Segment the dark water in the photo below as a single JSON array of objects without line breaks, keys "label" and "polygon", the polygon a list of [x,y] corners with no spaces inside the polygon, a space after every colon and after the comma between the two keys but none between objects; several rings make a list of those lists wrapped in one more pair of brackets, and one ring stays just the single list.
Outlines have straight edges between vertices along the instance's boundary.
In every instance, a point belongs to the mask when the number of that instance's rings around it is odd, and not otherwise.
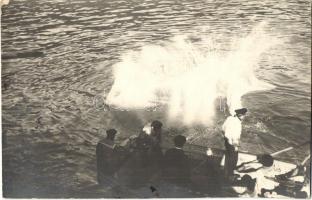
[{"label": "dark water", "polygon": [[[196,1],[152,0],[138,1],[37,0],[12,0],[9,5],[2,8],[2,52],[6,55],[11,55],[11,59],[2,60],[2,130],[6,137],[3,153],[4,160],[3,164],[5,192],[9,197],[69,197],[78,196],[85,187],[96,183],[95,144],[102,136],[102,129],[114,127],[121,131],[120,138],[137,133],[144,123],[154,118],[161,118],[163,113],[148,111],[124,111],[120,110],[104,111],[94,100],[108,92],[113,84],[112,65],[120,61],[120,57],[129,50],[135,50],[147,44],[159,44],[181,33],[203,37],[214,37],[220,44],[220,49],[226,51],[232,37],[245,37],[259,22],[266,22],[265,30],[269,35],[281,39],[283,43],[263,55],[257,73],[258,78],[275,86],[273,90],[249,93],[243,97],[243,105],[249,108],[249,116],[246,121],[242,139],[242,149],[255,153],[260,152],[272,152],[310,140],[311,122],[311,47],[311,14],[309,1],[275,1],[271,0],[259,1]],[[305,146],[279,156],[282,160],[301,161],[309,152],[309,146]],[[213,144],[220,140],[216,136],[200,134],[202,129],[198,128],[199,136],[191,141],[199,145],[201,140]],[[34,54],[30,52],[43,52],[43,54]],[[215,126],[207,129],[216,130]]]}]

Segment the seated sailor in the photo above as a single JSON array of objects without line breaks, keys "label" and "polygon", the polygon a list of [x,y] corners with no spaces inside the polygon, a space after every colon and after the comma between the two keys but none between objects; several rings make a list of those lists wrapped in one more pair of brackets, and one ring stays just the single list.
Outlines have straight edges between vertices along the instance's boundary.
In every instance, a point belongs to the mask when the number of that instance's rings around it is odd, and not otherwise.
[{"label": "seated sailor", "polygon": [[114,129],[110,129],[106,131],[107,136],[106,137],[106,138],[99,141],[96,147],[96,151],[97,169],[97,175],[98,183],[102,185],[103,181],[107,175],[113,175],[115,171],[116,172],[118,164],[118,158],[116,155],[115,151],[116,145],[114,141],[117,131]]},{"label": "seated sailor", "polygon": [[296,168],[293,169],[286,173],[277,175],[274,177],[278,180],[283,181],[291,180],[292,181],[298,181],[303,182],[305,180],[305,176],[307,172],[306,167],[300,164],[301,165],[297,165]]},{"label": "seated sailor", "polygon": [[186,138],[181,135],[177,135],[174,139],[175,148],[170,148],[172,149],[167,150],[164,156],[164,166],[163,173],[164,177],[170,181],[172,181],[179,184],[186,184],[189,182],[190,178],[190,165],[188,157],[184,154],[183,147],[186,142]]},{"label": "seated sailor", "polygon": [[258,155],[256,160],[247,162],[244,162],[239,165],[235,167],[236,171],[240,173],[247,173],[256,172],[256,171],[261,169],[265,167],[270,167],[273,165],[274,161],[273,157],[267,154],[262,154],[264,155]]},{"label": "seated sailor", "polygon": [[232,184],[232,187],[239,197],[256,197],[255,191],[256,179],[246,174],[242,176],[242,177],[235,180],[234,181]]},{"label": "seated sailor", "polygon": [[278,194],[276,195],[280,195],[287,196],[297,198],[308,198],[309,188],[307,192],[305,186],[309,186],[310,176],[310,172],[309,167],[306,167],[302,165],[298,165],[293,169],[286,173],[274,176],[277,182],[278,180],[279,184],[279,185],[275,187],[276,188],[270,190],[266,189],[262,189],[261,191],[261,195],[260,196],[264,197],[269,197],[274,193]]},{"label": "seated sailor", "polygon": [[251,161],[242,163],[238,166],[236,168],[236,172],[239,173],[246,174],[253,178],[254,179],[256,179],[255,190],[254,196],[255,195],[261,195],[261,190],[264,189],[272,189],[279,184],[265,176],[273,173],[272,172],[274,171],[272,167],[273,166],[274,160],[272,156],[265,154],[263,155],[259,155],[256,160]]}]

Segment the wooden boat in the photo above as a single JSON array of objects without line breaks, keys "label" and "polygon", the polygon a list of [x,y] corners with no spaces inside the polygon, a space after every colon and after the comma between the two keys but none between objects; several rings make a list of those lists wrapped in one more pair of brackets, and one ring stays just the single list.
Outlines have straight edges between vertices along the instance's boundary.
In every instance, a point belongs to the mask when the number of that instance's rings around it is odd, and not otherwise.
[{"label": "wooden boat", "polygon": [[[206,155],[207,147],[191,144],[186,144],[184,148],[185,154],[189,157],[191,165],[191,183],[187,185],[183,185],[175,182],[166,181],[159,173],[152,177],[148,169],[135,169],[136,172],[130,171],[132,172],[122,173],[120,169],[112,178],[108,178],[107,185],[106,187],[118,188],[111,197],[120,198],[155,198],[159,197],[164,198],[179,198],[210,197],[238,197],[239,187],[228,184],[223,178],[222,159],[225,150],[217,148],[210,148],[212,152],[211,156]],[[285,173],[295,168],[295,164],[286,162],[279,160],[275,160],[273,165],[271,168],[265,175],[269,177],[273,177],[276,175]],[[255,160],[257,155],[245,152],[239,152],[238,165],[243,162]],[[172,136],[165,136],[161,145],[164,153],[168,149],[173,147]],[[125,161],[122,165],[123,168],[128,169],[131,164],[131,153],[127,154],[130,158]],[[269,197],[288,197],[274,194]],[[156,193],[150,190],[151,187],[156,188]],[[255,176],[260,179],[261,174]],[[102,197],[110,197],[106,195],[102,195]],[[100,187],[97,191],[101,191]],[[240,176],[244,175],[242,172]],[[308,194],[310,197],[310,192]]]},{"label": "wooden boat", "polygon": [[[184,146],[183,150],[190,160],[191,166],[191,184],[187,185],[181,185],[178,183],[169,182],[165,180],[157,174],[158,177],[146,178],[143,177],[150,177],[150,171],[143,169],[134,169],[138,172],[131,174],[124,174],[119,171],[115,174],[113,178],[108,178],[107,185],[106,187],[116,187],[119,189],[114,193],[107,197],[107,193],[103,194],[103,187],[97,189],[99,196],[92,196],[95,197],[132,198],[153,198],[157,197],[166,198],[183,198],[206,197],[238,197],[235,187],[225,182],[223,176],[222,159],[224,155],[224,149],[221,148],[209,147],[213,154],[208,157],[206,153],[208,147],[204,146],[186,143]],[[295,164],[276,159],[275,159],[270,171],[267,171],[266,176],[273,177],[276,175],[285,173],[295,168]],[[163,152],[174,147],[173,142],[173,135],[163,134],[161,147]],[[255,160],[257,155],[247,152],[240,151],[238,158],[238,165],[244,162]],[[127,159],[122,165],[123,168],[127,169],[130,161]],[[281,197],[280,195],[274,194],[270,197]],[[153,192],[150,188],[156,188],[157,193]],[[129,157],[131,157],[131,153],[127,152]],[[307,195],[310,196],[310,190]],[[244,175],[242,172],[240,176]],[[258,178],[264,178],[259,176]],[[91,196],[85,196],[89,198]]]},{"label": "wooden boat", "polygon": [[[223,172],[222,171],[224,159],[224,149],[216,148],[210,148],[192,144],[186,144],[184,148],[185,153],[190,159],[193,167],[192,168],[193,173],[197,171],[198,176],[202,176],[201,167],[208,166],[204,164],[205,160],[218,168],[216,172],[218,176],[222,176]],[[253,177],[262,180],[267,179],[266,184],[272,184],[277,185],[279,184],[278,180],[274,179],[275,175],[283,174],[288,172],[295,168],[298,165],[288,162],[286,162],[275,157],[274,161],[273,166],[266,170],[265,173],[265,177],[259,177],[264,175],[260,173],[252,175]],[[223,181],[222,177],[219,177],[222,185],[221,188],[222,192],[213,195],[225,197],[232,197],[237,195],[237,192],[234,187],[228,185]],[[242,163],[251,161],[256,160],[257,156],[256,154],[248,153],[250,152],[239,151],[238,160],[237,166]],[[200,180],[193,179],[195,187],[195,190],[199,189],[200,191],[205,193],[205,188],[200,188],[203,182],[197,183],[195,182]],[[169,145],[167,140],[165,140],[162,145],[163,149],[167,149],[174,146],[173,144]],[[274,194],[269,197],[287,197],[289,196],[278,194]],[[209,148],[212,152],[212,156],[207,156],[207,149]],[[310,196],[310,190],[306,188],[307,195]],[[242,177],[245,173],[241,173],[235,172]],[[310,184],[304,186],[307,188],[310,188]],[[290,150],[292,147],[285,149],[286,150]]]}]

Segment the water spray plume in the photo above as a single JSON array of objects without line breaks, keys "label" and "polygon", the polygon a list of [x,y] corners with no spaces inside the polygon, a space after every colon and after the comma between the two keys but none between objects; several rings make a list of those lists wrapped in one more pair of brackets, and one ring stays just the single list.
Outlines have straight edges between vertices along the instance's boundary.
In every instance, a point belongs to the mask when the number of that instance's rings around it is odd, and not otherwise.
[{"label": "water spray plume", "polygon": [[[212,50],[211,46],[201,46],[201,44],[192,44],[186,36],[178,36],[173,38],[171,42],[163,46],[149,45],[142,47],[141,51],[133,51],[129,52],[122,57],[122,61],[118,63],[114,66],[114,83],[106,99],[106,103],[123,108],[131,109],[152,107],[158,104],[164,104],[168,105],[168,114],[171,119],[181,119],[186,124],[198,123],[209,124],[212,120],[215,113],[214,103],[216,98],[220,96],[226,97],[231,114],[234,114],[234,110],[242,107],[241,102],[241,97],[250,91],[272,89],[270,85],[257,79],[255,73],[261,54],[269,50],[271,46],[276,44],[273,39],[265,35],[260,26],[255,28],[247,37],[240,39],[236,39],[226,54]],[[204,37],[201,41],[205,41]]]}]

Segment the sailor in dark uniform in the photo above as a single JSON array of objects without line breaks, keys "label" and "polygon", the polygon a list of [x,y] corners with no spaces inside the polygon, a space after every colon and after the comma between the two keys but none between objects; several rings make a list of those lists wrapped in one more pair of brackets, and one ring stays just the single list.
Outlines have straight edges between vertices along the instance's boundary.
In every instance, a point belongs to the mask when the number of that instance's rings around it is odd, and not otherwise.
[{"label": "sailor in dark uniform", "polygon": [[128,148],[130,153],[126,161],[120,168],[117,173],[117,178],[119,182],[124,184],[133,188],[141,186],[146,183],[150,176],[150,171],[148,170],[150,165],[149,158],[149,150],[152,144],[152,140],[150,135],[151,131],[150,125],[148,130],[143,129],[138,136],[130,137],[128,141]]},{"label": "sailor in dark uniform", "polygon": [[184,154],[183,147],[186,142],[186,138],[181,135],[177,135],[174,139],[175,148],[170,148],[172,149],[167,150],[164,156],[164,169],[163,173],[165,178],[169,181],[175,182],[175,183],[184,185],[189,183],[190,177],[190,166],[188,157]]},{"label": "sailor in dark uniform", "polygon": [[210,196],[219,196],[221,189],[221,171],[219,167],[219,163],[212,150],[212,149],[208,148],[206,152],[207,157],[200,162],[196,167],[192,168],[191,174],[191,178],[192,186],[193,186],[197,189],[203,191]]},{"label": "sailor in dark uniform", "polygon": [[152,165],[152,168],[160,168],[162,164],[163,154],[161,148],[161,140],[162,128],[162,124],[160,121],[156,120],[151,123],[151,145],[148,152],[150,164]]},{"label": "sailor in dark uniform", "polygon": [[118,158],[116,155],[116,145],[114,141],[117,131],[114,129],[110,129],[106,131],[107,135],[105,139],[103,139],[97,144],[96,148],[97,168],[97,175],[98,183],[102,185],[106,175],[107,176],[112,175],[116,172],[118,163]]},{"label": "sailor in dark uniform", "polygon": [[136,152],[140,154],[142,158],[142,160],[144,167],[149,166],[151,166],[160,167],[161,161],[163,156],[160,145],[161,145],[161,141],[162,123],[156,120],[151,123],[145,126],[138,136],[137,137],[133,139],[130,146],[131,150]]},{"label": "sailor in dark uniform", "polygon": [[160,121],[156,120],[152,122],[151,125],[151,137],[153,138],[154,142],[154,143],[159,145],[161,141],[162,127],[163,124]]},{"label": "sailor in dark uniform", "polygon": [[146,182],[150,182],[157,181],[161,174],[161,167],[163,155],[161,149],[160,145],[161,139],[161,133],[162,123],[156,120],[151,123],[147,124],[141,131],[138,136],[130,137],[127,143],[128,148],[130,153],[126,161],[120,168],[117,173],[119,182],[123,182],[122,183],[132,187],[135,187],[146,184]]},{"label": "sailor in dark uniform", "polygon": [[127,169],[123,170],[124,172],[130,169],[132,173],[122,173],[127,175],[129,177],[136,177],[132,178],[136,183],[149,181],[154,180],[156,181],[160,176],[161,172],[161,168],[163,155],[160,145],[161,141],[161,133],[162,123],[156,120],[151,123],[147,124],[136,138],[132,139],[130,146],[131,152],[132,150],[131,156],[127,163]]}]

